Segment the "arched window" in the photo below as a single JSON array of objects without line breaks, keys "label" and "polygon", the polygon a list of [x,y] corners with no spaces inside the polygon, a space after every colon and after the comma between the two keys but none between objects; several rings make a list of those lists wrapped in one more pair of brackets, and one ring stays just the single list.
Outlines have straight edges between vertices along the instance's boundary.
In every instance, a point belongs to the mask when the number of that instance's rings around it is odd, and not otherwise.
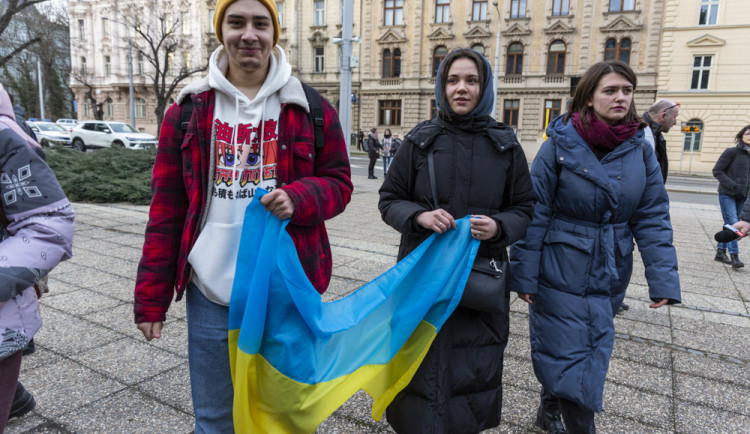
[{"label": "arched window", "polygon": [[518,42],[513,42],[508,47],[507,52],[506,75],[522,74],[523,56],[523,45]]},{"label": "arched window", "polygon": [[382,78],[393,78],[400,77],[401,50],[397,48],[392,51],[389,49],[384,50],[383,55],[383,63]]},{"label": "arched window", "polygon": [[481,44],[475,44],[471,46],[471,48],[486,57],[485,54],[485,49],[483,45]]},{"label": "arched window", "polygon": [[444,59],[448,52],[447,48],[443,46],[439,46],[434,49],[433,55],[433,67],[432,76],[436,78],[437,74],[438,68],[442,60]]},{"label": "arched window", "polygon": [[688,132],[684,133],[683,144],[683,150],[689,152],[700,152],[701,148],[701,144],[703,128],[703,124],[701,120],[697,119],[692,119],[687,122],[686,126],[693,126],[698,127],[698,132]]},{"label": "arched window", "polygon": [[80,69],[81,75],[86,75],[87,71],[87,62],[86,57],[81,57],[81,71]]},{"label": "arched window", "polygon": [[629,65],[629,63],[631,48],[631,40],[628,38],[623,38],[618,44],[614,38],[608,38],[605,43],[604,60],[619,60]]},{"label": "arched window", "polygon": [[550,43],[549,48],[547,62],[547,75],[562,74],[564,73],[565,68],[566,46],[564,42],[560,40],[556,40]]}]

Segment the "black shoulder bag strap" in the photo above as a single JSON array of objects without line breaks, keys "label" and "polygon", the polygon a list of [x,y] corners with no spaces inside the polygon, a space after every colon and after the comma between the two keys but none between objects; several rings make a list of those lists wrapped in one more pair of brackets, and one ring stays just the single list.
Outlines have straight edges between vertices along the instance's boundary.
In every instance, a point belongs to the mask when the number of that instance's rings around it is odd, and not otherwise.
[{"label": "black shoulder bag strap", "polygon": [[315,146],[319,149],[324,147],[324,140],[323,136],[325,121],[324,113],[322,103],[322,98],[320,94],[317,90],[303,82],[302,84],[310,109],[309,117],[311,116],[314,128]]},{"label": "black shoulder bag strap", "polygon": [[436,183],[436,179],[434,167],[434,148],[431,146],[427,156],[428,158],[428,168],[431,187],[434,205],[433,206],[436,211],[439,207],[439,203],[437,194]]},{"label": "black shoulder bag strap", "polygon": [[191,117],[194,109],[194,104],[189,94],[182,105],[182,109],[180,118],[181,124],[181,129],[184,136],[188,128]]}]

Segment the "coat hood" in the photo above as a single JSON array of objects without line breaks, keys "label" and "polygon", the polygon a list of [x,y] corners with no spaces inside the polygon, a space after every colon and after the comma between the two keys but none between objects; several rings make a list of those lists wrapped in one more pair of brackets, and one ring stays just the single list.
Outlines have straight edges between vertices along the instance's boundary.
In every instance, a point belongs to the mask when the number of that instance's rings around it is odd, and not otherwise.
[{"label": "coat hood", "polygon": [[29,146],[39,148],[41,147],[36,141],[24,132],[22,128],[18,125],[10,99],[10,97],[2,85],[0,83],[0,122],[10,129],[24,140]]}]

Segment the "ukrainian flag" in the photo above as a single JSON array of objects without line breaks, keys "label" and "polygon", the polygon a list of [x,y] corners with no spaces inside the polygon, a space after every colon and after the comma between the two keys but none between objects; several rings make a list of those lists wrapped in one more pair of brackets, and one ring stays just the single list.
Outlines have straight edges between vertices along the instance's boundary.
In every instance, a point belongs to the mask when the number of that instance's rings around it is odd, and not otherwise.
[{"label": "ukrainian flag", "polygon": [[457,222],[458,228],[441,235],[434,234],[395,266],[346,297],[326,304],[304,274],[292,239],[285,229],[287,221],[281,221],[265,210],[258,200],[265,192],[256,191],[256,197],[247,208],[240,243],[240,253],[229,308],[229,343],[234,395],[234,423],[236,432],[284,433],[289,432],[314,432],[318,425],[361,388],[374,398],[372,417],[378,420],[399,391],[408,384],[427,352],[437,333],[459,302],[479,244],[471,237],[468,217]]}]

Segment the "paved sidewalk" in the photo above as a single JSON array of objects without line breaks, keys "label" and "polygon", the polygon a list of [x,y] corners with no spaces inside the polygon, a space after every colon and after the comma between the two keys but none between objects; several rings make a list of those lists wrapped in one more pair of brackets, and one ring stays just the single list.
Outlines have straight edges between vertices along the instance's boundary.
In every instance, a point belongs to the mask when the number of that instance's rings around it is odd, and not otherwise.
[{"label": "paved sidewalk", "polygon": [[[54,270],[50,278],[51,292],[42,298],[44,325],[36,338],[37,352],[23,360],[21,379],[39,403],[33,413],[10,422],[6,432],[85,433],[189,433],[193,428],[187,366],[185,302],[172,304],[162,339],[148,344],[133,324],[132,294],[148,207],[125,205],[94,205],[75,203],[77,218],[73,258]],[[713,235],[722,225],[719,207],[672,203],[671,209],[683,291],[683,305],[649,310],[643,268],[638,258],[626,300],[631,309],[615,319],[617,336],[604,396],[604,411],[596,417],[600,433],[747,433],[750,420],[750,266],[736,271],[713,261],[714,250]],[[334,276],[326,300],[347,294],[395,263],[399,235],[381,221],[377,207],[378,182],[355,176],[355,193],[346,212],[328,224],[334,256]],[[526,308],[520,300],[513,299],[511,319],[511,335],[505,358],[503,425],[487,432],[539,432],[533,425],[539,387],[531,369]],[[392,432],[384,421],[373,421],[369,415],[370,398],[361,391],[320,426],[319,433],[375,433]],[[743,242],[740,250],[749,251],[750,243]]]}]

